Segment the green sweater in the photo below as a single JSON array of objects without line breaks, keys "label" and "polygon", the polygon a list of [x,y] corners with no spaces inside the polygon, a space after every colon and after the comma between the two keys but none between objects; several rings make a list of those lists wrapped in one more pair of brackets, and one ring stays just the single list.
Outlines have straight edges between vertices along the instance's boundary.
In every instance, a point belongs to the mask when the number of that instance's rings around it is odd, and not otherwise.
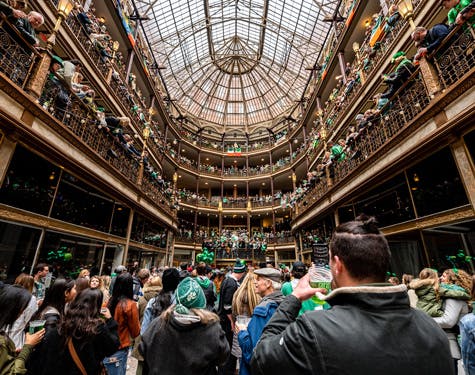
[{"label": "green sweater", "polygon": [[25,366],[25,363],[31,353],[33,346],[29,345],[24,345],[22,349],[18,355],[16,353],[16,349],[14,344],[12,340],[3,332],[0,335],[0,375],[20,374],[24,374],[28,371]]}]

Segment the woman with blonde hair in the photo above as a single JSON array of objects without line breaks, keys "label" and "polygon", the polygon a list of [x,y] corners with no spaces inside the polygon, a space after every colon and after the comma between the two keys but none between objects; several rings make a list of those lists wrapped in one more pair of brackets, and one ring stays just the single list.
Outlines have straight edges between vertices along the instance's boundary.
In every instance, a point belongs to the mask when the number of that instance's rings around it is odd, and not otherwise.
[{"label": "woman with blonde hair", "polygon": [[[103,287],[106,292],[107,290],[107,297],[107,301],[110,297],[111,287],[112,280],[111,276],[107,275],[102,275],[101,278]],[[104,294],[104,291],[103,292]],[[104,297],[105,299],[105,296]]]},{"label": "woman with blonde hair", "polygon": [[89,288],[92,289],[97,289],[101,291],[103,297],[102,301],[102,305],[103,307],[107,306],[107,305],[109,298],[109,290],[104,287],[102,278],[97,275],[95,275],[90,278],[89,283]]},{"label": "woman with blonde hair", "polygon": [[83,278],[85,278],[89,280],[90,276],[90,271],[87,269],[83,269],[79,272],[78,279]]},{"label": "woman with blonde hair", "polygon": [[457,326],[461,318],[469,312],[468,304],[467,302],[470,298],[470,294],[472,287],[472,280],[470,275],[466,272],[456,268],[445,270],[440,278],[441,286],[448,289],[464,292],[466,293],[466,298],[462,299],[448,298],[444,300],[443,305],[444,314],[439,317],[435,317],[434,319],[445,332],[449,341],[450,349],[454,363],[455,374],[458,374],[458,362],[461,358],[461,354],[457,340],[458,331]]},{"label": "woman with blonde hair", "polygon": [[[257,294],[255,286],[256,276],[253,272],[249,272],[241,283],[239,287],[234,294],[232,302],[232,310],[233,320],[236,321],[236,316],[241,315],[251,317],[255,307],[260,303],[261,297]],[[237,333],[234,333],[231,351],[231,355],[235,357],[239,360],[241,358],[242,354],[237,337]]]}]

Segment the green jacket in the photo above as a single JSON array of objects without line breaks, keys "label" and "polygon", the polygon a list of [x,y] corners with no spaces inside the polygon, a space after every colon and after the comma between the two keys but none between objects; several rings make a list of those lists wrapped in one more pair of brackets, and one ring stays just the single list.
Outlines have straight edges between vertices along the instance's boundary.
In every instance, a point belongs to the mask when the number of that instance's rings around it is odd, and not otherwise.
[{"label": "green jacket", "polygon": [[3,332],[0,335],[0,375],[21,374],[26,374],[27,370],[25,366],[25,363],[29,356],[34,346],[28,345],[24,345],[22,349],[18,355],[16,353],[16,349],[14,344],[12,340]]},{"label": "green jacket", "polygon": [[[460,2],[454,7],[449,10],[448,15],[448,22],[449,26],[455,23],[457,16],[460,12],[464,8],[471,3],[471,0],[460,0]],[[474,25],[475,25],[475,16],[472,16],[468,21],[469,24]]]},{"label": "green jacket", "polygon": [[443,304],[443,299],[448,299],[448,298],[460,300],[466,300],[470,299],[470,295],[462,288],[456,285],[441,283],[437,294],[433,285],[433,280],[429,279],[415,279],[410,283],[409,287],[414,290],[418,298],[416,306],[419,309],[425,312],[432,317],[438,317],[443,316],[444,312],[442,304]]}]

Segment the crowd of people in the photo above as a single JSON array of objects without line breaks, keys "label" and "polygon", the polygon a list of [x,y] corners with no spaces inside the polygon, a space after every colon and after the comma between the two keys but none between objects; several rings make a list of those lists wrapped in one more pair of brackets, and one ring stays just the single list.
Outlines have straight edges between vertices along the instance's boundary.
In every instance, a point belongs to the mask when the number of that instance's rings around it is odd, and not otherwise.
[{"label": "crowd of people", "polygon": [[395,277],[386,280],[391,258],[388,244],[372,218],[361,216],[354,221],[342,224],[336,228],[331,238],[328,268],[332,276],[331,289],[312,287],[312,267],[297,260],[290,271],[270,264],[248,265],[240,259],[226,269],[216,269],[205,263],[182,263],[179,268],[163,267],[128,271],[125,266],[118,266],[111,277],[94,275],[87,269],[82,270],[77,279],[52,278],[48,264],[36,265],[33,275],[20,274],[12,285],[0,284],[0,372],[6,374],[126,374],[129,356],[137,358],[137,374],[242,374],[272,374],[280,369],[288,373],[319,373],[325,368],[334,373],[368,374],[373,372],[420,374],[456,374],[458,363],[461,358],[467,375],[475,372],[474,333],[475,315],[470,312],[475,298],[474,277],[462,269],[450,268],[439,274],[434,269],[424,268],[417,277],[402,275],[402,283]]}]

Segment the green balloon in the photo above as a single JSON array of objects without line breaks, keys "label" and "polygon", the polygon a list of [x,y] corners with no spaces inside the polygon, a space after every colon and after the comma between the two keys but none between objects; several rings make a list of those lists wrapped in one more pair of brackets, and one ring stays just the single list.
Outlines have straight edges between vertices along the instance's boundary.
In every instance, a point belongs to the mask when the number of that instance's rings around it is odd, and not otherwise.
[{"label": "green balloon", "polygon": [[71,253],[65,253],[64,255],[64,259],[65,261],[69,261],[72,260],[73,257]]}]

